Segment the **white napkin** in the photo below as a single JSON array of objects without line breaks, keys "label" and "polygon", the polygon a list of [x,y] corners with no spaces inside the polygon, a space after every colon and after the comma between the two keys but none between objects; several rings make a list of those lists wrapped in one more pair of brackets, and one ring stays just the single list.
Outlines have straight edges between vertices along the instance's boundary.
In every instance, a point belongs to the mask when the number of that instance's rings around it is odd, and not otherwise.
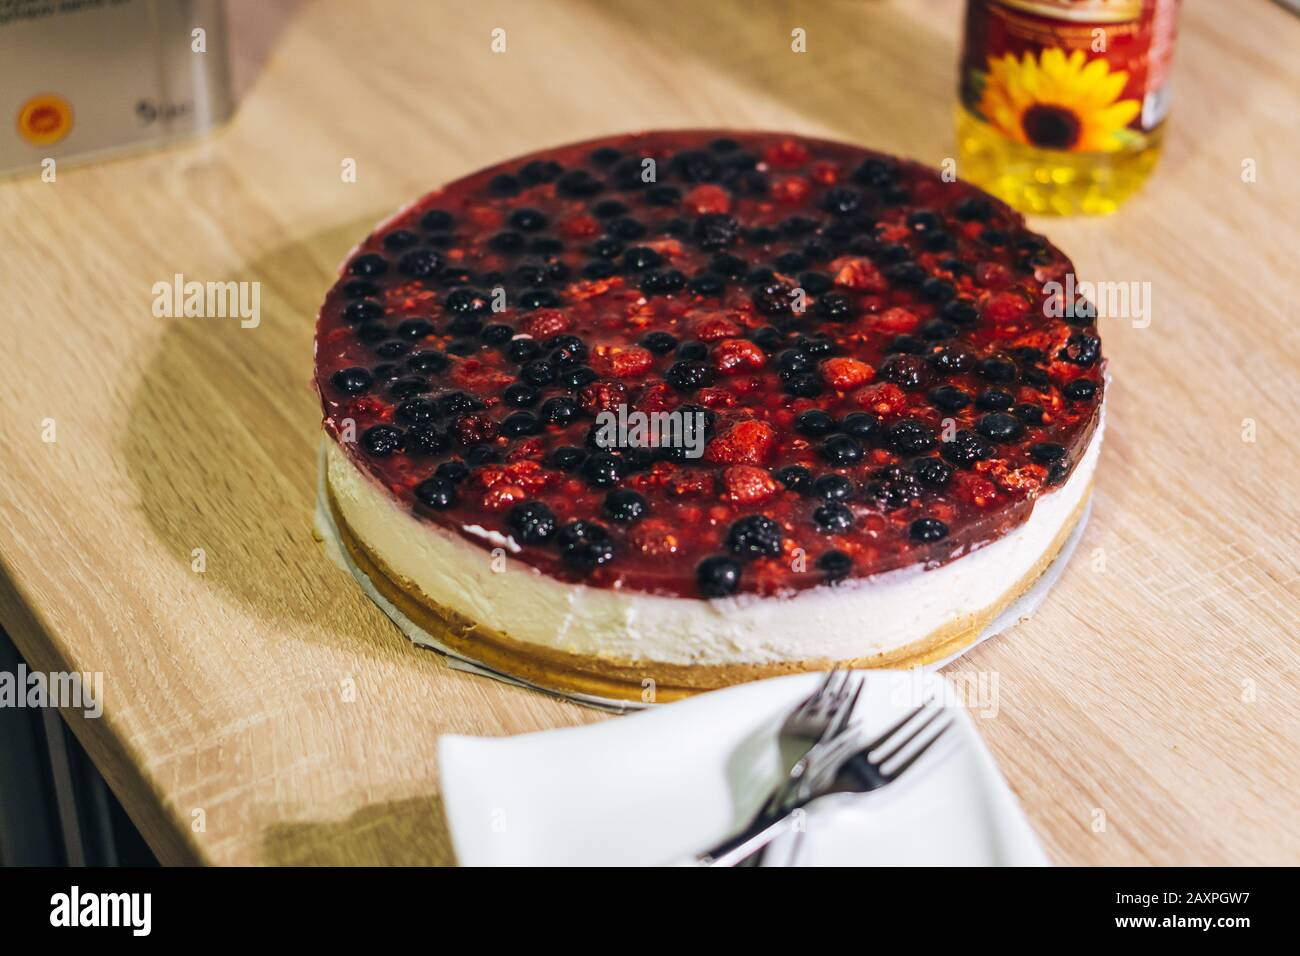
[{"label": "white napkin", "polygon": [[[443,800],[457,857],[463,865],[653,865],[674,863],[712,845],[746,823],[782,775],[775,735],[786,714],[817,687],[823,675],[805,674],[737,686],[595,725],[505,738],[442,737],[439,754]],[[898,781],[872,794],[828,797],[808,809],[800,839],[788,834],[772,846],[765,860],[813,865],[1047,865],[1047,858],[951,684],[935,672],[874,670],[858,672],[867,680],[857,717],[870,730],[884,730],[928,695],[940,694],[956,725]]]}]

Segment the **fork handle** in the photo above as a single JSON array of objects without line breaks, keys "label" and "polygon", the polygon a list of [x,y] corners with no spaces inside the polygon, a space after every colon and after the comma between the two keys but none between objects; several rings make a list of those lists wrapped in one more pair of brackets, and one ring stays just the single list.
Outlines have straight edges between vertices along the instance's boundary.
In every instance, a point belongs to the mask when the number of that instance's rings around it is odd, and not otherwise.
[{"label": "fork handle", "polygon": [[788,831],[791,814],[786,814],[774,820],[768,819],[759,819],[744,830],[694,857],[691,865],[710,867],[734,867],[775,840],[779,836]]}]

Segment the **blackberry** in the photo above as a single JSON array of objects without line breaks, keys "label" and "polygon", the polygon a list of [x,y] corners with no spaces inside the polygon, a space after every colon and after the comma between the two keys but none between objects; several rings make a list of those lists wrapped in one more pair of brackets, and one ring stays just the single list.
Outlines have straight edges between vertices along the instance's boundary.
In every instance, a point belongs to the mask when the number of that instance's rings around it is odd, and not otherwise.
[{"label": "blackberry", "polygon": [[779,557],[782,550],[782,533],[780,525],[772,519],[763,515],[752,515],[741,518],[732,524],[728,532],[726,541],[728,549],[734,554],[744,559],[763,557]]},{"label": "blackberry", "polygon": [[964,429],[957,432],[951,441],[944,442],[941,451],[943,458],[955,465],[965,468],[970,468],[978,461],[992,457],[994,453],[993,445],[976,432]]},{"label": "blackberry", "polygon": [[404,433],[401,429],[391,426],[382,424],[369,427],[361,436],[361,443],[366,452],[375,457],[386,457],[402,449],[404,438]]},{"label": "blackberry", "polygon": [[928,450],[935,445],[936,439],[932,429],[924,423],[911,419],[903,419],[890,426],[885,436],[889,445],[900,454],[917,454]]},{"label": "blackberry", "polygon": [[885,508],[890,510],[902,507],[921,497],[922,489],[917,476],[896,465],[881,469],[873,473],[864,490],[865,496],[878,502]]}]

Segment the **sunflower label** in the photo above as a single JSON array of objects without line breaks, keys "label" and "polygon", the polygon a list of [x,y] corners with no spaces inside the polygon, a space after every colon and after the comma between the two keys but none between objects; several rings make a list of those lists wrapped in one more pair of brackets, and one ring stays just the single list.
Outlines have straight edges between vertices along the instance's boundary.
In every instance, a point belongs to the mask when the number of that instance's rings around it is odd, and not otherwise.
[{"label": "sunflower label", "polygon": [[961,101],[968,111],[1011,141],[1035,149],[1081,153],[1111,153],[1143,149],[1168,112],[1168,78],[1179,0],[969,0],[961,70]]}]

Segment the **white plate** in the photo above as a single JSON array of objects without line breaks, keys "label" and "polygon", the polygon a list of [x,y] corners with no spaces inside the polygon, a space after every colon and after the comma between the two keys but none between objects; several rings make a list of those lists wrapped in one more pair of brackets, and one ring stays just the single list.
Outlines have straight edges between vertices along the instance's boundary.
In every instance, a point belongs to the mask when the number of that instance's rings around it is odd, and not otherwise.
[{"label": "white plate", "polygon": [[[439,754],[443,800],[457,856],[463,865],[652,865],[673,863],[720,840],[749,819],[781,775],[775,734],[785,714],[816,687],[822,676],[806,674],[742,685],[596,725],[506,738],[442,737]],[[829,798],[808,810],[797,862],[812,865],[1047,865],[1046,856],[966,712],[955,701],[953,686],[934,672],[861,670],[867,682],[857,714],[868,729],[886,727],[913,706],[922,693],[943,692],[956,726],[899,781],[872,795]],[[796,842],[787,836],[767,855],[771,862],[784,861]]]}]

